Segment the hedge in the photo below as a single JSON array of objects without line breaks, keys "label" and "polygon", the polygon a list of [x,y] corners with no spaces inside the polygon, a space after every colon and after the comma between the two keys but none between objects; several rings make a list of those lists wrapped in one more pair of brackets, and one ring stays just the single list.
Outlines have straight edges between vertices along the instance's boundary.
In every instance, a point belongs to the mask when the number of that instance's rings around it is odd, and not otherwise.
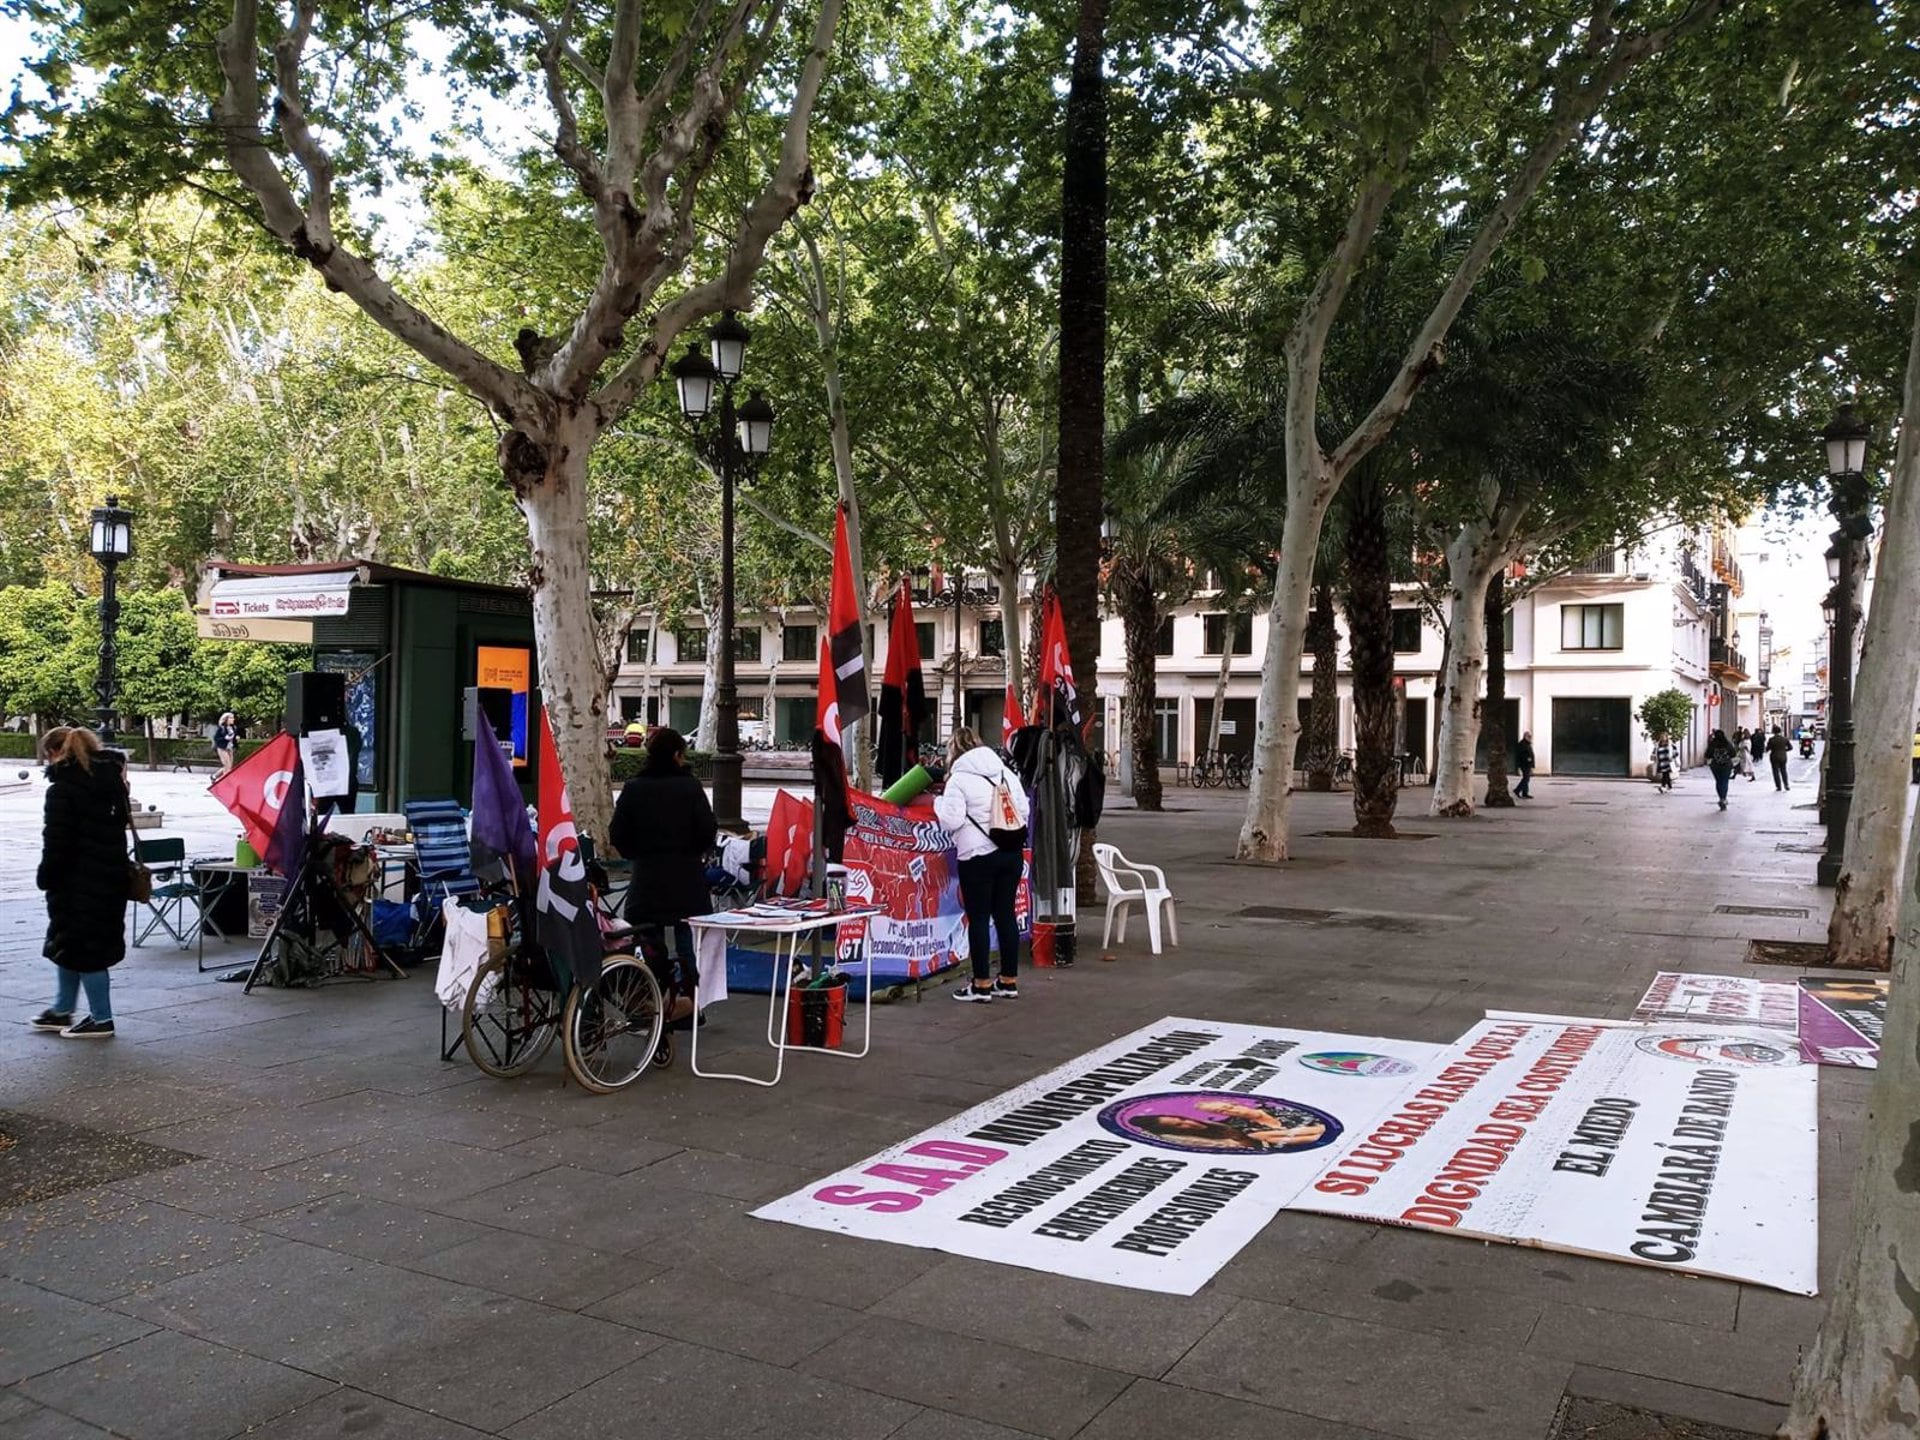
[{"label": "hedge", "polygon": [[[217,763],[209,737],[183,737],[176,739],[157,739],[152,742],[154,762],[163,769],[181,762],[214,767]],[[35,760],[38,754],[39,736],[24,733],[0,732],[0,760]],[[148,743],[143,735],[130,734],[116,737],[116,745],[128,752],[132,765],[137,768],[148,764]],[[268,739],[244,739],[239,742],[237,759],[245,759],[267,743]]]},{"label": "hedge", "polygon": [[[611,776],[616,785],[639,775],[645,763],[648,754],[642,747],[624,748],[613,750],[611,758]],[[688,750],[688,759],[691,772],[704,782],[712,779],[712,757],[710,753]]]}]

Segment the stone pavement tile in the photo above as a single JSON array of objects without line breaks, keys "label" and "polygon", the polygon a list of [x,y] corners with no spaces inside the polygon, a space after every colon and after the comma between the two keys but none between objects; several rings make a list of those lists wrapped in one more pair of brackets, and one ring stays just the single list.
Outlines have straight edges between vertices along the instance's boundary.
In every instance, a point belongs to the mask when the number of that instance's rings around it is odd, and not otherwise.
[{"label": "stone pavement tile", "polygon": [[111,1133],[128,1134],[220,1114],[233,1108],[230,1100],[214,1090],[143,1077],[117,1080],[102,1084],[70,1089],[32,1103],[27,1108],[37,1115]]},{"label": "stone pavement tile", "polygon": [[925,1406],[1061,1439],[1075,1434],[1124,1388],[1129,1377],[1117,1371],[1032,1352],[1013,1336],[1014,1346],[976,1340],[958,1343],[951,1334],[898,1320],[872,1318],[802,1363],[804,1371],[881,1391]]},{"label": "stone pavement tile", "polygon": [[330,1122],[323,1118],[276,1106],[256,1105],[218,1116],[152,1129],[142,1135],[148,1142],[245,1167],[266,1169],[340,1149],[364,1138],[359,1126],[350,1122]]},{"label": "stone pavement tile", "polygon": [[328,1382],[314,1375],[196,1338],[161,1330],[104,1354],[25,1381],[21,1388],[30,1398],[134,1440],[190,1440],[194,1437],[229,1436],[282,1413],[333,1388]]},{"label": "stone pavement tile", "polygon": [[283,1167],[291,1174],[330,1190],[345,1190],[407,1206],[428,1206],[444,1210],[450,1202],[549,1169],[546,1161],[529,1157],[511,1157],[492,1150],[391,1133]]},{"label": "stone pavement tile", "polygon": [[692,1266],[660,1272],[591,1306],[586,1313],[646,1331],[781,1366],[791,1366],[839,1337],[862,1321],[859,1312],[733,1282],[710,1269]]},{"label": "stone pavement tile", "polygon": [[484,1440],[483,1432],[419,1410],[401,1406],[378,1396],[347,1387],[337,1387],[326,1394],[272,1420],[247,1430],[244,1440],[370,1440]]},{"label": "stone pavement tile", "polygon": [[1236,1298],[1218,1292],[1186,1297],[1112,1286],[966,1258],[952,1258],[885,1299],[871,1311],[986,1341],[1009,1342],[1047,1354],[1145,1376],[1161,1376],[1231,1309]]},{"label": "stone pavement tile", "polygon": [[186,1276],[277,1248],[281,1242],[240,1225],[151,1202],[142,1202],[90,1224],[42,1226],[0,1249],[0,1273],[81,1300],[100,1302],[161,1286]]},{"label": "stone pavement tile", "polygon": [[129,1196],[159,1201],[195,1213],[240,1220],[278,1211],[330,1192],[333,1187],[283,1170],[260,1171],[210,1159],[113,1182],[112,1189]]},{"label": "stone pavement tile", "polygon": [[680,1151],[676,1145],[647,1140],[618,1129],[609,1130],[605,1123],[590,1127],[570,1127],[534,1137],[508,1147],[504,1153],[511,1156],[543,1159],[552,1164],[565,1165],[609,1175],[620,1175],[643,1169]]},{"label": "stone pavement tile", "polygon": [[677,1255],[676,1263],[698,1263],[740,1282],[849,1309],[866,1309],[947,1259],[938,1251],[880,1243],[782,1223],[760,1220],[742,1212],[720,1217],[639,1253],[654,1258]]},{"label": "stone pavement tile", "polygon": [[887,1440],[1031,1440],[1031,1432],[1014,1430],[942,1411],[925,1410],[892,1435]]},{"label": "stone pavement tile", "polygon": [[[662,1437],[697,1437],[702,1440],[886,1440],[917,1413],[915,1407],[857,1385],[847,1385],[671,1340],[638,1362],[572,1394],[504,1431],[513,1440],[567,1440],[638,1433]],[[870,1357],[876,1369],[893,1363],[884,1350]]]},{"label": "stone pavement tile", "polygon": [[[567,1310],[580,1310],[648,1278],[661,1268],[645,1260],[515,1232],[467,1225],[476,1235],[463,1243],[408,1262],[414,1268],[451,1280]],[[434,1217],[437,1225],[466,1225],[445,1217]]]},{"label": "stone pavement tile", "polygon": [[491,1233],[481,1226],[359,1194],[343,1192],[322,1197],[249,1221],[254,1229],[369,1260],[404,1264]]},{"label": "stone pavement tile", "polygon": [[1726,1393],[1584,1365],[1576,1367],[1567,1387],[1568,1395],[1612,1402],[1660,1414],[1722,1426],[1762,1436],[1773,1436],[1786,1417],[1786,1407]]},{"label": "stone pavement tile", "polygon": [[1222,1291],[1274,1304],[1396,1328],[1463,1337],[1477,1344],[1519,1348],[1527,1341],[1542,1311],[1542,1302],[1486,1286],[1464,1284],[1465,1277],[1448,1274],[1442,1283],[1425,1276],[1410,1278],[1393,1272],[1364,1270],[1357,1265],[1303,1259],[1292,1263],[1268,1265],[1221,1284]]},{"label": "stone pavement tile", "polygon": [[1077,1440],[1162,1440],[1178,1436],[1205,1436],[1209,1440],[1385,1440],[1378,1431],[1333,1424],[1320,1418],[1175,1385],[1140,1378],[1076,1436]]},{"label": "stone pavement tile", "polygon": [[1558,1404],[1571,1363],[1474,1346],[1455,1340],[1245,1300],[1165,1377],[1170,1382],[1418,1440],[1484,1440],[1489,1435],[1543,1436]]},{"label": "stone pavement tile", "polygon": [[1680,1383],[1783,1404],[1790,1398],[1792,1377],[1803,1337],[1777,1334],[1743,1334],[1574,1306],[1549,1304],[1527,1347],[1528,1355],[1557,1357],[1582,1364]]},{"label": "stone pavement tile", "polygon": [[155,1328],[145,1322],[10,1279],[0,1279],[0,1385],[11,1385],[30,1376],[49,1371],[141,1337]]},{"label": "stone pavement tile", "polygon": [[765,1202],[795,1190],[820,1174],[817,1170],[689,1148],[646,1168],[646,1177],[695,1191],[753,1202]]},{"label": "stone pavement tile", "polygon": [[724,1211],[741,1209],[740,1203],[647,1180],[644,1172],[622,1176],[608,1176],[560,1165],[435,1207],[449,1214],[492,1226],[593,1248],[646,1256],[648,1242],[669,1238]]},{"label": "stone pavement tile", "polygon": [[0,1440],[112,1440],[110,1432],[16,1395],[17,1407],[10,1409],[0,1408]]},{"label": "stone pavement tile", "polygon": [[1786,1346],[1810,1348],[1817,1328],[1827,1309],[1828,1295],[1800,1296],[1755,1285],[1742,1285],[1740,1289],[1735,1332],[1752,1339],[1764,1339]]},{"label": "stone pavement tile", "polygon": [[1212,1283],[1220,1288],[1253,1295],[1253,1290],[1241,1291],[1241,1285],[1269,1285],[1299,1260],[1309,1259],[1338,1264],[1351,1258],[1367,1244],[1378,1228],[1364,1222],[1283,1209],[1222,1270]]},{"label": "stone pavement tile", "polygon": [[1397,1226],[1383,1226],[1350,1261],[1371,1286],[1395,1284],[1415,1286],[1445,1298],[1492,1291],[1534,1302],[1562,1302],[1731,1331],[1740,1290],[1736,1283],[1531,1247],[1479,1241],[1471,1238]]}]

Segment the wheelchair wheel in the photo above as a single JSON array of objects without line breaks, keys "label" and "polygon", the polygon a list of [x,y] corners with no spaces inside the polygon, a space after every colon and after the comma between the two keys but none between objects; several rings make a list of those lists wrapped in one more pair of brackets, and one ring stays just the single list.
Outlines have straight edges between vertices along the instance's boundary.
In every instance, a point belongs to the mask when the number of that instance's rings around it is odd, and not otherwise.
[{"label": "wheelchair wheel", "polygon": [[543,1057],[557,1033],[561,1007],[557,994],[524,964],[514,964],[510,955],[482,964],[469,990],[462,1013],[462,1040],[467,1053],[480,1070],[498,1078],[511,1078],[526,1072]]},{"label": "wheelchair wheel", "polygon": [[663,1005],[659,986],[648,968],[630,955],[616,955],[605,958],[598,983],[590,989],[576,985],[568,996],[564,1019],[565,1039],[563,1047],[568,1072],[583,1088],[596,1093],[611,1093],[627,1086],[643,1074],[656,1055],[663,1032]]}]

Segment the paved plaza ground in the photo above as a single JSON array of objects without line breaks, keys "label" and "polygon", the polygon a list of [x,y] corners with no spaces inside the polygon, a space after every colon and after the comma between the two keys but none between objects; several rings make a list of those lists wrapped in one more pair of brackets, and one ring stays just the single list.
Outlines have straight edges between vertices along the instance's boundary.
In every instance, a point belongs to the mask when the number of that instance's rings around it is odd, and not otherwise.
[{"label": "paved plaza ground", "polygon": [[[1541,780],[1531,805],[1466,822],[1425,821],[1422,788],[1402,797],[1412,839],[1378,843],[1315,835],[1352,822],[1346,795],[1299,797],[1296,860],[1277,869],[1231,863],[1240,794],[1169,789],[1166,815],[1112,812],[1101,834],[1171,873],[1184,945],[1154,958],[1140,936],[1101,964],[1095,924],[1078,967],[1032,974],[1019,1005],[955,1006],[939,991],[877,1011],[875,1052],[857,1065],[795,1057],[776,1091],[694,1079],[682,1063],[610,1098],[565,1086],[557,1051],[530,1077],[503,1083],[437,1058],[438,1012],[429,977],[242,995],[172,949],[141,949],[113,973],[119,1038],[91,1045],[0,1026],[0,1125],[38,1156],[62,1138],[119,1177],[0,1209],[0,1430],[5,1440],[392,1437],[410,1440],[789,1437],[793,1440],[984,1440],[1208,1436],[1210,1440],[1489,1440],[1719,1434],[1683,1425],[1655,1430],[1639,1410],[1751,1433],[1773,1428],[1823,1301],[1617,1263],[1285,1212],[1192,1298],[1146,1293],[750,1219],[749,1210],[1139,1026],[1172,1015],[1450,1042],[1492,1008],[1620,1018],[1661,968],[1793,976],[1744,964],[1748,938],[1822,939],[1811,767],[1797,763],[1794,791],[1738,782],[1730,812],[1717,812],[1704,770],[1664,798],[1643,783]],[[0,999],[22,1022],[49,998],[32,879],[40,791],[33,782],[0,791]],[[1822,1285],[1838,1255],[1868,1075],[1820,1070]],[[136,792],[168,800],[170,832],[230,842],[232,826],[191,801],[197,781],[136,776]],[[747,1064],[763,1001],[744,996],[717,1008],[706,1038]],[[1715,914],[1720,904],[1803,908],[1805,920]],[[1328,914],[1261,920],[1238,913],[1254,905]]]}]

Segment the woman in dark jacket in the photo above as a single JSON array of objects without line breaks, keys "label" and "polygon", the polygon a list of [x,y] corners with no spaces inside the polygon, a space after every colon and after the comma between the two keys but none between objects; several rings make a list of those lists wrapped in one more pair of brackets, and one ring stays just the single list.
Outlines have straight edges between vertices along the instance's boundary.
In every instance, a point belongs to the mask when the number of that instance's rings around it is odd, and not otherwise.
[{"label": "woman in dark jacket", "polygon": [[614,848],[632,864],[624,914],[633,925],[670,928],[681,967],[682,993],[690,995],[698,977],[691,930],[684,922],[690,917],[711,912],[712,901],[705,875],[705,858],[717,839],[717,824],[706,792],[688,767],[686,740],[677,732],[662,726],[647,739],[647,759],[640,774],[627,781],[617,801],[608,836]]},{"label": "woman in dark jacket", "polygon": [[[49,922],[43,953],[58,968],[55,1003],[31,1022],[34,1029],[57,1032],[68,1038],[111,1038],[114,1033],[108,972],[125,954],[124,922],[128,893],[128,793],[121,756],[103,750],[91,729],[63,727],[50,731],[43,742],[48,778],[42,858],[36,876],[37,887],[45,893]],[[89,1014],[76,1022],[75,1005],[84,984]]]}]

